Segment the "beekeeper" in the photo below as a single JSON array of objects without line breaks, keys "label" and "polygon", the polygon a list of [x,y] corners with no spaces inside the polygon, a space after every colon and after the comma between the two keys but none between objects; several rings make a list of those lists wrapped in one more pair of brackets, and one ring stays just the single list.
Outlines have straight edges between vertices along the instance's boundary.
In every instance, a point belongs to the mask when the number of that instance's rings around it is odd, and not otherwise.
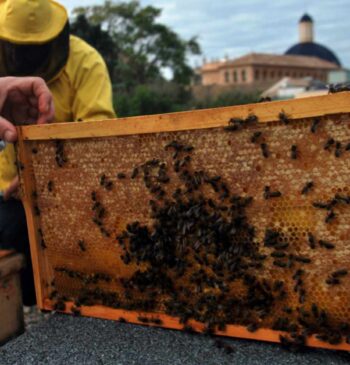
[{"label": "beekeeper", "polygon": [[[70,34],[69,27],[69,21],[66,9],[61,5],[51,0],[0,0],[0,77],[11,76],[38,76],[45,80],[53,96],[55,111],[54,122],[63,122],[81,120],[107,119],[115,117],[112,102],[112,89],[106,65],[98,52],[81,39]],[[21,202],[9,197],[16,187],[16,178],[15,155],[13,145],[9,144],[0,154],[0,191],[4,198],[0,202],[0,249],[2,244],[1,239],[4,230],[13,230],[5,235],[12,240],[11,244],[23,247],[28,244],[22,242],[28,238],[24,236],[22,226],[26,226],[23,210]],[[14,216],[18,216],[17,226],[5,227],[1,220],[9,209]],[[29,302],[25,297],[24,302]]]}]

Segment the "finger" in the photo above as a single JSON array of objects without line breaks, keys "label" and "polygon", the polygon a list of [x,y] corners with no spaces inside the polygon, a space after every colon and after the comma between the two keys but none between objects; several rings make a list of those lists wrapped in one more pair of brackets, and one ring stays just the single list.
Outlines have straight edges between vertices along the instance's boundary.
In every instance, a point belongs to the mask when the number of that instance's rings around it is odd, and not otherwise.
[{"label": "finger", "polygon": [[29,97],[28,100],[31,106],[37,108],[38,108],[38,99],[35,97]]},{"label": "finger", "polygon": [[48,88],[43,79],[36,77],[27,77],[16,80],[16,88],[26,95],[31,98],[33,97],[37,98],[38,102],[38,108],[41,115],[40,122],[46,122],[46,119],[49,119],[51,112],[52,97],[51,93]]},{"label": "finger", "polygon": [[11,198],[11,197],[17,190],[19,186],[19,179],[17,175],[12,181],[10,185],[4,192],[4,199],[5,201]]},{"label": "finger", "polygon": [[37,101],[39,112],[44,115],[48,114],[50,111],[52,100],[52,95],[44,81],[43,79],[37,78],[37,80],[33,81],[33,88],[34,94],[36,97],[38,101]]},{"label": "finger", "polygon": [[7,142],[15,142],[17,139],[17,132],[15,127],[8,121],[2,117],[0,117],[0,139],[1,139]]},{"label": "finger", "polygon": [[40,114],[38,120],[37,119],[37,124],[42,124],[49,123],[54,121],[55,112],[53,100],[51,100],[50,107],[49,106],[49,111],[45,114]]}]

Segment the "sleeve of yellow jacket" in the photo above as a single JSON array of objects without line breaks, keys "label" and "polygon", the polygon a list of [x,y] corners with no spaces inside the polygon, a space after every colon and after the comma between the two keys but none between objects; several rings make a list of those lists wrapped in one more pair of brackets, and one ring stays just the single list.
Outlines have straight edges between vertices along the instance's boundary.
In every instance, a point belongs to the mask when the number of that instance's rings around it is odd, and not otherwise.
[{"label": "sleeve of yellow jacket", "polygon": [[0,152],[0,192],[3,192],[9,185],[17,173],[17,171],[15,163],[15,154],[14,147],[12,144],[8,144],[4,150]]},{"label": "sleeve of yellow jacket", "polygon": [[72,112],[74,119],[91,120],[107,119],[115,117],[112,101],[112,88],[106,65],[99,53],[85,42],[77,37],[71,36],[71,57],[72,62],[67,63],[67,71],[70,76],[74,92],[74,97],[72,103]]}]

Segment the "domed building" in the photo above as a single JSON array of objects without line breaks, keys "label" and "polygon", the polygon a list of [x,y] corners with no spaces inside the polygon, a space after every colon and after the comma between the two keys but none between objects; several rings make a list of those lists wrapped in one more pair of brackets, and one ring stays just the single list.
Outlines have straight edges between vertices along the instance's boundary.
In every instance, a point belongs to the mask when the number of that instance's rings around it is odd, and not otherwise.
[{"label": "domed building", "polygon": [[335,54],[328,48],[318,43],[314,42],[313,20],[307,13],[301,17],[299,24],[299,42],[291,47],[283,54],[250,53],[241,57],[205,63],[196,70],[197,78],[197,85],[204,86],[218,85],[220,87],[225,87],[229,89],[236,86],[240,88],[245,87],[255,90],[264,90],[278,82],[285,77],[296,79],[300,79],[307,78],[320,81],[324,84],[328,82],[329,73],[341,71],[341,63]]},{"label": "domed building", "polygon": [[328,48],[322,45],[315,42],[314,41],[313,20],[308,14],[304,14],[301,18],[299,22],[299,42],[288,49],[285,53],[287,55],[308,56],[313,57],[317,57],[323,60],[331,62],[339,66],[341,66],[340,62],[336,55]]}]

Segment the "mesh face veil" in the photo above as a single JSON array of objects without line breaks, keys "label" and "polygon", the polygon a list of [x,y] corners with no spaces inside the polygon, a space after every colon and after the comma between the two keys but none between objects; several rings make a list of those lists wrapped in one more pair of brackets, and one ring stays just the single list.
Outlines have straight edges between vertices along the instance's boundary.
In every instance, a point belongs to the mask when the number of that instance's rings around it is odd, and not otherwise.
[{"label": "mesh face veil", "polygon": [[57,76],[67,62],[69,54],[69,22],[67,21],[66,25],[56,38],[46,43],[40,44],[27,44],[29,45],[16,44],[2,40],[0,42],[0,77],[9,76],[36,76],[41,77],[47,82],[48,82]]}]

